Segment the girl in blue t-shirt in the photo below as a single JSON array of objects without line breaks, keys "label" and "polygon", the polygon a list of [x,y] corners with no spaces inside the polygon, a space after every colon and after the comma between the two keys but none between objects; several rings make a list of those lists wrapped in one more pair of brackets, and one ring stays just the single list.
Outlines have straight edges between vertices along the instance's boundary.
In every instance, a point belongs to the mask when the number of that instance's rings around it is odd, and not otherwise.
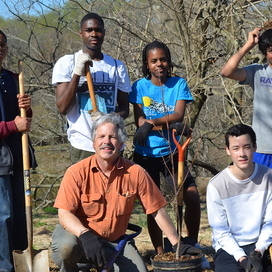
[{"label": "girl in blue t-shirt", "polygon": [[[182,122],[184,117],[186,104],[194,100],[184,78],[171,76],[173,66],[169,49],[163,42],[155,41],[146,45],[142,55],[143,63],[142,70],[144,78],[136,81],[132,86],[132,91],[129,96],[129,100],[133,104],[135,121],[137,128],[134,138],[135,151],[134,152],[134,162],[145,168],[159,188],[160,186],[160,172],[169,182],[173,183],[170,171],[172,170],[170,155],[175,149],[175,145],[172,139],[171,129],[175,129],[178,135],[185,134],[184,126]],[[200,220],[200,206],[199,195],[193,177],[189,174],[184,184],[184,201],[186,206],[185,215],[185,221],[187,228],[187,235],[193,238],[193,243],[197,243]],[[161,231],[153,217],[149,215],[147,217],[148,227],[151,239],[157,254],[164,252]],[[178,155],[174,153],[175,172],[177,168]]]}]

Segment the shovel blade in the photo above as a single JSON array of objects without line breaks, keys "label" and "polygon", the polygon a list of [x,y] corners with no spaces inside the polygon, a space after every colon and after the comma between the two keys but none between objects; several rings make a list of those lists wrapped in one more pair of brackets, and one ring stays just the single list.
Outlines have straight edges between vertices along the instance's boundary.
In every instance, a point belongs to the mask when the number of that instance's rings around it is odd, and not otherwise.
[{"label": "shovel blade", "polygon": [[21,251],[17,250],[13,251],[14,267],[16,272],[49,272],[49,263],[48,250],[32,250],[28,249]]}]

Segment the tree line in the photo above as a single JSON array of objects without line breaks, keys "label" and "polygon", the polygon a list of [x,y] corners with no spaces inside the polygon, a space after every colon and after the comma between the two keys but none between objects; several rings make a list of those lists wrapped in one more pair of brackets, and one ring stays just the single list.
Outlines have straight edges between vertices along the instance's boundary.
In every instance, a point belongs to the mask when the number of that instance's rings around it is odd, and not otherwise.
[{"label": "tree line", "polygon": [[[167,44],[171,51],[175,74],[185,78],[195,100],[187,109],[186,121],[193,129],[193,139],[188,150],[188,160],[193,163],[192,169],[194,176],[210,176],[223,169],[228,162],[224,151],[223,135],[229,126],[239,123],[251,124],[253,92],[247,87],[242,87],[230,80],[223,78],[220,73],[222,67],[229,57],[235,53],[246,41],[248,32],[254,28],[262,26],[264,22],[270,19],[271,9],[271,1],[239,0],[230,1],[224,0],[200,0],[196,1],[184,0],[88,0],[53,1],[49,4],[45,4],[40,0],[33,2],[25,0],[2,0],[7,8],[11,17],[6,18],[0,17],[0,27],[8,36],[9,53],[5,65],[8,69],[16,71],[19,58],[24,61],[25,88],[32,96],[34,115],[31,136],[34,146],[39,147],[47,147],[46,152],[50,149],[62,154],[57,146],[61,145],[62,150],[68,148],[65,127],[65,117],[58,113],[55,103],[55,89],[51,86],[52,68],[60,56],[78,51],[81,47],[81,40],[79,36],[79,23],[82,17],[89,11],[97,13],[102,16],[105,22],[106,34],[102,51],[126,63],[132,83],[141,77],[141,55],[144,45],[154,40],[159,40]],[[256,48],[249,53],[242,63],[244,65],[255,62],[262,62],[263,58]],[[126,121],[132,136],[134,128],[132,116]],[[132,146],[128,145],[131,152]],[[42,161],[46,156],[41,156]]]}]

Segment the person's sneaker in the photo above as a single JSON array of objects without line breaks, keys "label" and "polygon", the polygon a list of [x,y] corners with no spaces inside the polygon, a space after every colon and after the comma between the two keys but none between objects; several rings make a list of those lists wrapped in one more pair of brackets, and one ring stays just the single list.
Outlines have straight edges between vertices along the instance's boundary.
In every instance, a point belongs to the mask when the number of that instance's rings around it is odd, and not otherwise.
[{"label": "person's sneaker", "polygon": [[[202,258],[202,268],[207,270],[210,269],[211,269],[210,263],[209,262],[204,255]],[[195,245],[196,248],[200,248],[201,250],[201,246],[197,243]]]}]

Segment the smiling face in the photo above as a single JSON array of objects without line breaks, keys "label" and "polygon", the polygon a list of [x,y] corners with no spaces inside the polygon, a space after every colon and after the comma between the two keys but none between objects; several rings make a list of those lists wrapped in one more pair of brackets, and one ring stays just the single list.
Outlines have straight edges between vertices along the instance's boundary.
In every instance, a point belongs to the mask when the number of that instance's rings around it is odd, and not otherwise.
[{"label": "smiling face", "polygon": [[244,134],[237,137],[235,136],[230,136],[229,139],[229,147],[226,147],[226,151],[229,156],[231,156],[231,158],[233,162],[233,166],[230,167],[231,172],[239,179],[245,179],[249,177],[253,172],[254,168],[254,164],[252,161],[254,154],[256,150],[256,146],[253,145],[251,138],[249,134]]},{"label": "smiling face", "polygon": [[81,28],[80,35],[83,41],[84,48],[83,49],[84,52],[89,53],[86,51],[90,50],[92,51],[95,50],[100,50],[104,40],[105,31],[102,22],[99,21],[95,19],[91,19],[87,20],[83,23]]},{"label": "smiling face", "polygon": [[111,123],[104,123],[97,127],[95,138],[94,137],[93,146],[96,152],[96,154],[98,158],[108,162],[110,164],[116,163],[115,162],[119,155],[119,151],[121,150],[122,144],[119,140],[118,137],[118,127]]},{"label": "smiling face", "polygon": [[169,68],[169,63],[165,50],[161,48],[155,48],[150,50],[149,50],[147,54],[147,66],[150,71],[151,75],[151,80],[153,84],[158,85],[159,81],[158,78],[164,84],[167,80]]}]

